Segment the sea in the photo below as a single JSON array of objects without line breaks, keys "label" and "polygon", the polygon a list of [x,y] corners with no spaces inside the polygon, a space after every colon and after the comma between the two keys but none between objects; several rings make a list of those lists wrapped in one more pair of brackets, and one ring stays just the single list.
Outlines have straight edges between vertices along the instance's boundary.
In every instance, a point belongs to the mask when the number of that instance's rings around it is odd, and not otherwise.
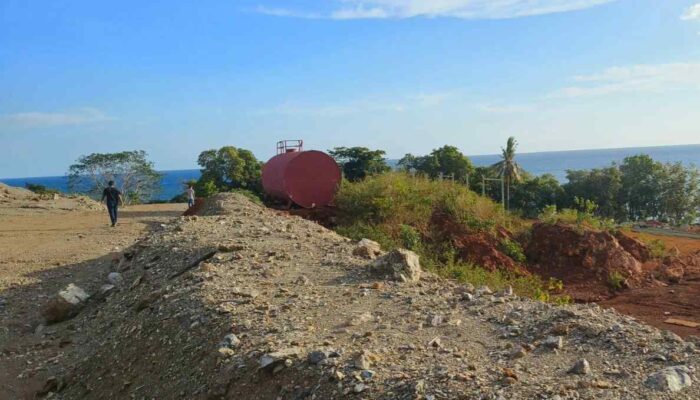
[{"label": "sea", "polygon": [[[641,154],[647,154],[657,161],[666,162],[681,162],[687,166],[694,165],[700,167],[700,144],[692,145],[627,148],[563,151],[518,153],[516,159],[523,169],[534,175],[552,174],[562,183],[566,183],[566,171],[606,167],[614,163],[620,163],[626,157]],[[153,200],[169,200],[183,192],[185,188],[183,182],[200,178],[200,171],[195,169],[162,171],[162,190],[154,196]],[[23,187],[28,183],[41,185],[64,192],[68,191],[67,176],[54,176],[52,177],[0,178],[0,182],[13,186]],[[476,166],[486,166],[494,164],[500,160],[500,154],[468,156]],[[395,165],[398,160],[389,160],[390,164]]]}]

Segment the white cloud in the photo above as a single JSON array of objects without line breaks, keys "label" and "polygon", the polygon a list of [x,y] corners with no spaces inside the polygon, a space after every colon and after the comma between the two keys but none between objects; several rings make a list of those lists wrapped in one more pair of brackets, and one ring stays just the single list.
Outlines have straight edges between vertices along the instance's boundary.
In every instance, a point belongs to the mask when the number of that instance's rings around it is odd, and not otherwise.
[{"label": "white cloud", "polygon": [[397,19],[417,17],[448,17],[468,19],[501,19],[522,17],[580,10],[612,2],[617,0],[338,0],[343,4],[330,11],[325,12],[301,12],[288,9],[259,7],[256,11],[269,15],[304,18],[323,18],[343,20],[350,19],[392,18]]},{"label": "white cloud", "polygon": [[659,92],[685,89],[700,90],[700,63],[671,63],[673,64],[641,65],[609,68],[598,74],[573,77],[580,85],[566,87],[553,93],[548,97],[574,97],[597,96],[626,92]]},{"label": "white cloud", "polygon": [[699,20],[700,22],[700,3],[697,3],[697,4],[690,6],[684,13],[681,17],[682,20]]},{"label": "white cloud", "polygon": [[65,112],[28,112],[0,115],[0,124],[17,127],[24,127],[28,128],[39,127],[72,126],[92,124],[100,122],[108,121],[113,119],[100,110],[92,108],[83,108]]}]

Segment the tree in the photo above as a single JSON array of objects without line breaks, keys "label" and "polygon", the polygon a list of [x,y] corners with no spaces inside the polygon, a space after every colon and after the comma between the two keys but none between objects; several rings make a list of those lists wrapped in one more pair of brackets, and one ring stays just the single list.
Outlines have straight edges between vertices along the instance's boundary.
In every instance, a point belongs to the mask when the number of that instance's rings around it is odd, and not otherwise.
[{"label": "tree", "polygon": [[627,215],[626,208],[620,199],[620,195],[622,187],[622,177],[618,167],[614,165],[609,167],[599,169],[583,170],[567,170],[567,177],[568,183],[564,185],[564,189],[567,195],[564,206],[568,208],[574,208],[575,198],[583,198],[591,200],[598,205],[596,212],[600,217],[611,218],[620,221],[627,220]]},{"label": "tree", "polygon": [[416,172],[424,174],[432,178],[436,178],[440,176],[453,176],[455,180],[462,182],[466,181],[468,176],[475,170],[470,160],[454,146],[446,145],[440,148],[435,149],[429,154],[425,156],[417,157],[411,154],[405,155],[399,162],[400,167],[405,170],[415,170]]},{"label": "tree", "polygon": [[506,208],[510,209],[510,189],[511,183],[520,181],[522,168],[516,163],[515,158],[516,150],[517,146],[517,142],[514,137],[509,137],[505,148],[502,148],[502,160],[492,166],[492,167],[504,181],[506,188]]},{"label": "tree", "polygon": [[655,218],[657,219],[661,217],[661,187],[663,179],[663,165],[655,161],[648,155],[637,155],[625,158],[619,168],[621,173],[622,185],[621,200],[626,206],[629,219],[636,221],[644,219]]},{"label": "tree", "polygon": [[147,160],[147,153],[143,151],[125,151],[117,153],[95,153],[85,156],[81,156],[76,163],[70,166],[68,174],[69,182],[69,187],[71,191],[86,193],[94,197],[99,197],[109,181],[113,180],[122,193],[126,203],[132,203],[145,202],[149,200],[160,190],[162,175],[155,170],[152,162]]},{"label": "tree", "polygon": [[256,192],[260,192],[261,164],[251,151],[230,146],[225,146],[217,150],[212,149],[204,151],[198,156],[198,163],[201,167],[201,176],[196,185],[196,190],[199,196],[207,197],[217,192],[228,191],[235,189],[248,189]]},{"label": "tree", "polygon": [[680,162],[674,163],[664,164],[663,168],[661,184],[661,197],[660,201],[661,213],[664,218],[677,225],[693,222],[697,217],[700,210],[700,172],[695,168],[685,168]]},{"label": "tree", "polygon": [[513,191],[512,200],[513,207],[522,211],[524,216],[530,218],[535,218],[548,206],[554,205],[561,208],[564,203],[566,195],[565,191],[554,176],[550,174],[544,174],[544,175],[528,179],[524,179],[522,183],[516,186]]},{"label": "tree", "polygon": [[370,150],[365,147],[337,147],[332,150],[329,150],[329,154],[340,164],[343,171],[344,177],[350,181],[359,181],[370,175],[387,172],[391,169],[384,158],[385,152],[381,150]]}]

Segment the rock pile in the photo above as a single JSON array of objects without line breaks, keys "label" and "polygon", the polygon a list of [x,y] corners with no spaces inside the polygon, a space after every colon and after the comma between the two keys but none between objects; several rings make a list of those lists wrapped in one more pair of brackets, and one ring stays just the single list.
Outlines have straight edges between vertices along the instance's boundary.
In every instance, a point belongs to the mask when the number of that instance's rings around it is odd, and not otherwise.
[{"label": "rock pile", "polygon": [[556,306],[519,298],[510,290],[495,294],[490,288],[461,285],[420,271],[418,257],[407,251],[391,252],[374,260],[353,254],[358,245],[309,221],[263,209],[238,194],[219,196],[226,215],[181,217],[126,251],[114,268],[124,279],[101,300],[91,300],[73,320],[51,326],[61,334],[45,339],[59,341],[69,334],[74,345],[59,361],[45,366],[55,377],[46,394],[59,399],[152,398],[177,399],[571,399],[700,399],[700,386],[694,384],[699,364],[696,345],[642,324],[629,317],[591,305]]}]

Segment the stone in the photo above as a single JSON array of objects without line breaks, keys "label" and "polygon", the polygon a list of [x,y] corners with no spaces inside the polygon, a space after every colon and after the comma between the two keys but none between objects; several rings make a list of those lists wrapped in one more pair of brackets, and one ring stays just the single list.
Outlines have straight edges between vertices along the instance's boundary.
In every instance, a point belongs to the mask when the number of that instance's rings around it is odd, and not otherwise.
[{"label": "stone", "polygon": [[112,285],[116,286],[120,286],[123,284],[124,280],[123,275],[117,272],[110,272],[107,277],[107,281]]},{"label": "stone", "polygon": [[366,350],[359,353],[354,357],[353,362],[353,366],[357,369],[362,370],[366,370],[371,368],[372,364],[377,358],[374,354]]},{"label": "stone", "polygon": [[511,351],[510,356],[513,359],[519,359],[525,357],[528,353],[526,349],[521,346],[517,346]]},{"label": "stone", "polygon": [[270,369],[275,367],[278,365],[285,363],[293,358],[297,358],[301,352],[301,348],[295,347],[289,348],[270,353],[265,354],[260,358],[259,363],[259,369]]},{"label": "stone", "polygon": [[443,322],[443,316],[438,314],[431,314],[427,316],[427,321],[426,321],[429,326],[436,327],[442,324]]},{"label": "stone", "polygon": [[585,359],[581,359],[576,362],[568,372],[568,373],[580,375],[586,375],[590,374],[591,370],[589,362]]},{"label": "stone", "polygon": [[359,383],[354,386],[353,391],[356,393],[360,393],[366,390],[368,386],[362,383]]},{"label": "stone", "polygon": [[558,350],[563,348],[563,337],[559,336],[549,336],[544,340],[543,345],[544,347],[555,350]]},{"label": "stone", "polygon": [[221,347],[218,349],[218,353],[223,357],[230,357],[234,355],[236,353],[231,348],[225,347]]},{"label": "stone", "polygon": [[465,301],[470,302],[474,300],[474,295],[470,293],[463,293],[461,297],[461,300]]},{"label": "stone", "polygon": [[371,265],[373,269],[381,274],[390,276],[395,280],[402,282],[416,282],[420,280],[422,271],[420,266],[419,257],[416,253],[405,249],[396,249],[379,258]]},{"label": "stone", "polygon": [[326,352],[324,351],[316,350],[318,351],[313,351],[308,354],[307,357],[307,361],[311,364],[317,365],[318,364],[325,360],[328,356]]},{"label": "stone", "polygon": [[82,308],[89,297],[89,295],[81,288],[71,283],[64,289],[58,293],[55,297],[50,300],[43,310],[42,313],[48,323],[52,323],[64,321],[77,315]]},{"label": "stone", "polygon": [[360,372],[360,376],[363,380],[364,381],[369,381],[373,379],[375,377],[376,373],[376,372],[372,370],[366,369],[367,370],[363,370]]},{"label": "stone", "polygon": [[238,347],[240,345],[241,341],[236,335],[231,333],[232,334],[227,334],[222,341],[220,345],[221,347],[232,348]]},{"label": "stone", "polygon": [[665,392],[677,392],[689,387],[692,385],[689,368],[684,366],[676,366],[672,367],[669,367],[648,376],[645,382],[645,385],[655,390]]},{"label": "stone", "polygon": [[361,239],[357,244],[353,251],[353,255],[359,256],[364,258],[373,260],[377,258],[382,252],[381,247],[377,242],[367,239]]},{"label": "stone", "polygon": [[493,291],[487,286],[482,286],[476,290],[476,294],[480,296],[485,295],[492,295],[493,293]]}]

